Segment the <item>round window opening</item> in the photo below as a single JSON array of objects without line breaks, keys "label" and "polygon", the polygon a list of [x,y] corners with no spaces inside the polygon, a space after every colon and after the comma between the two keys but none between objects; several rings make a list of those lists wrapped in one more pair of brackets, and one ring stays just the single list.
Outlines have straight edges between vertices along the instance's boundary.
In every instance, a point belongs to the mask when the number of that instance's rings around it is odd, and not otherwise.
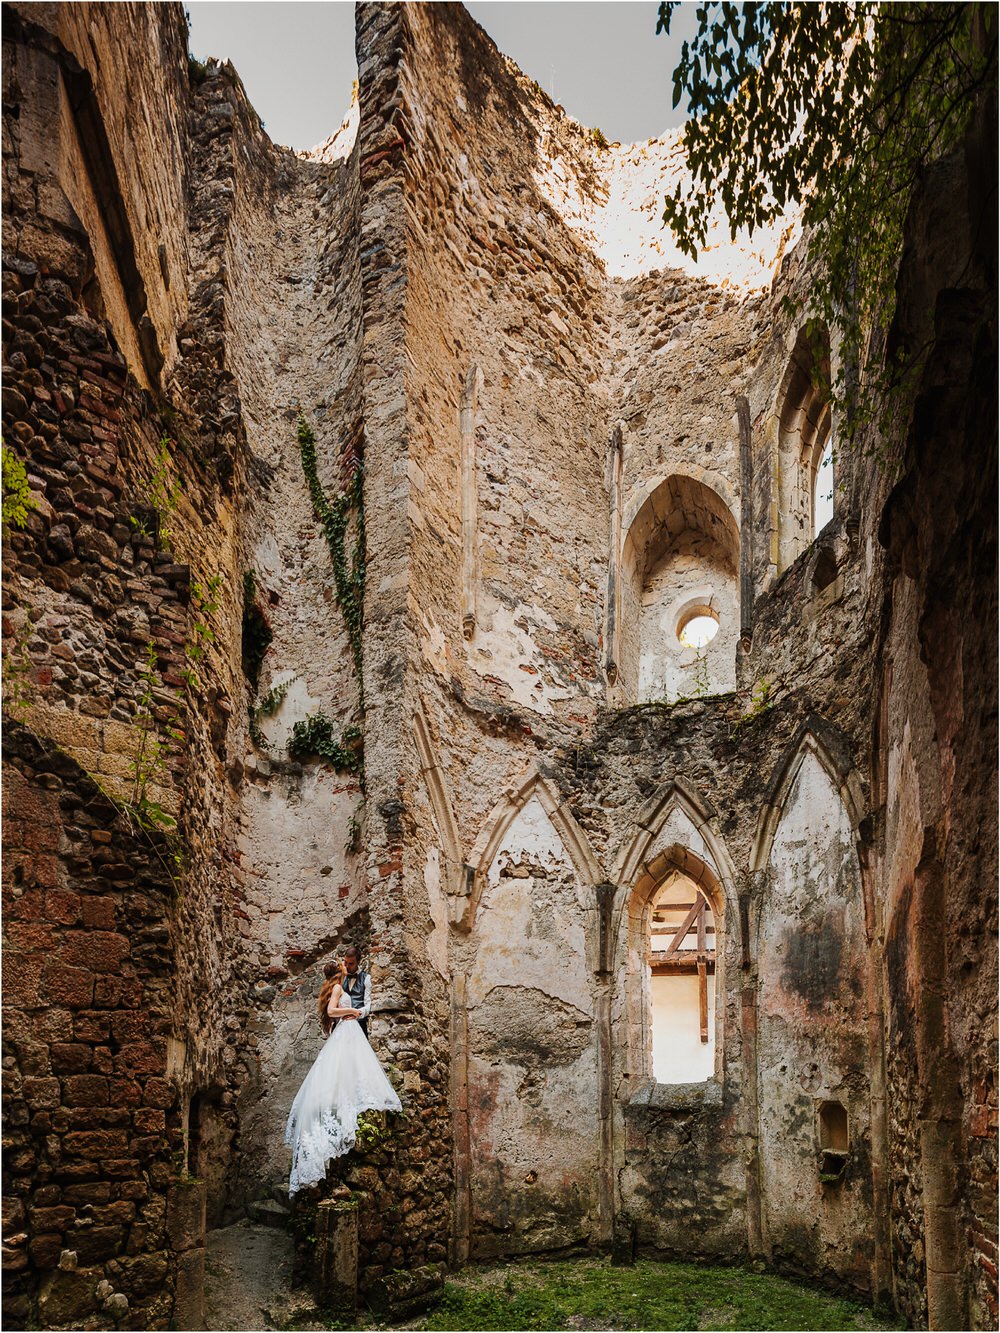
[{"label": "round window opening", "polygon": [[719,629],[719,619],[708,607],[699,607],[690,612],[678,628],[678,640],[683,647],[697,650],[705,647],[715,636]]}]

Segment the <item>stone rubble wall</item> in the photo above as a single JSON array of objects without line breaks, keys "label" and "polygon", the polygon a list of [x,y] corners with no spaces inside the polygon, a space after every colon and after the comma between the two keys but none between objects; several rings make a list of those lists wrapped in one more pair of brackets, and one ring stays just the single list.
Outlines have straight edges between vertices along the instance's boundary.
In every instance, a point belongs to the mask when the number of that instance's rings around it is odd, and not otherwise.
[{"label": "stone rubble wall", "polygon": [[167,1327],[172,1306],[175,1258],[167,1232],[169,1191],[182,1138],[177,1088],[169,1076],[167,1048],[174,1030],[172,956],[175,945],[171,848],[166,841],[130,827],[117,807],[66,752],[17,724],[9,724],[5,736],[4,824],[6,845],[4,902],[5,986],[4,1060],[5,1178],[3,1259],[6,1321],[56,1327],[100,1319],[127,1328]]}]

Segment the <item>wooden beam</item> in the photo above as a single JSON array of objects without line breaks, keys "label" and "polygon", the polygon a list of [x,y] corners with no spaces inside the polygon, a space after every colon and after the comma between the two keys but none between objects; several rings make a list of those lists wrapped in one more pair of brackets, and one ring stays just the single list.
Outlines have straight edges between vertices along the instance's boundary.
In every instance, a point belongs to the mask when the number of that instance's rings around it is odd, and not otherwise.
[{"label": "wooden beam", "polygon": [[706,904],[703,899],[701,905],[697,919],[697,947],[699,956],[703,956],[706,951],[706,943],[705,912]]},{"label": "wooden beam", "polygon": [[[675,954],[668,958],[663,953],[652,953],[650,960],[652,975],[697,975],[698,960],[693,950]],[[708,952],[704,960],[708,974],[713,975],[715,971],[715,952]]]},{"label": "wooden beam", "polygon": [[708,1026],[708,1002],[707,969],[706,963],[703,957],[699,957],[697,964],[697,971],[699,982],[699,1009],[701,1042],[706,1045],[709,1039]]},{"label": "wooden beam", "polygon": [[688,933],[697,915],[704,900],[698,899],[692,907],[674,936],[666,952],[668,957],[674,953]]}]

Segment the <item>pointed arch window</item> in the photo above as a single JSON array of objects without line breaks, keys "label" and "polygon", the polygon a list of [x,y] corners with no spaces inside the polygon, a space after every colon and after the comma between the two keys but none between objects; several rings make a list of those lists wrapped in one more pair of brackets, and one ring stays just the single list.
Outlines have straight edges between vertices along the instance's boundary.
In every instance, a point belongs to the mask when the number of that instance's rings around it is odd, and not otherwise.
[{"label": "pointed arch window", "polygon": [[835,509],[835,463],[833,423],[829,396],[830,374],[830,345],[825,329],[804,328],[798,335],[778,397],[778,436],[776,488],[778,555],[778,573],[789,567],[833,517]]},{"label": "pointed arch window", "polygon": [[715,1013],[716,923],[709,896],[687,875],[674,873],[661,884],[653,900],[649,923],[649,952],[653,1078],[659,1083],[694,1083],[711,1078],[715,1065]]}]

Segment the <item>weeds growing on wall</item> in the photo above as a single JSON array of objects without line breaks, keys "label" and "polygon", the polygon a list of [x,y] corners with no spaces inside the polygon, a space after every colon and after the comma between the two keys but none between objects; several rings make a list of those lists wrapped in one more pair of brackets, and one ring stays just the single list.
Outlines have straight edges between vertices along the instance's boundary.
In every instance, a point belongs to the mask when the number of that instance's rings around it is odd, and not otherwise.
[{"label": "weeds growing on wall", "polygon": [[706,651],[698,651],[693,665],[692,674],[693,685],[692,698],[702,698],[708,696],[710,692],[710,683],[708,669],[708,660]]},{"label": "weeds growing on wall", "polygon": [[191,585],[191,602],[194,613],[191,636],[185,643],[184,648],[187,664],[180,673],[185,684],[190,690],[198,690],[201,684],[198,668],[204,657],[208,644],[215,641],[215,635],[208,618],[215,614],[219,606],[217,596],[222,580],[222,575],[214,575],[203,585],[197,582]]},{"label": "weeds growing on wall", "polygon": [[0,458],[2,458],[2,526],[5,531],[11,526],[21,529],[25,527],[29,510],[37,509],[37,504],[30,491],[24,462],[4,444],[0,448]]},{"label": "weeds growing on wall", "polygon": [[11,644],[3,660],[3,674],[2,685],[4,714],[14,720],[23,722],[34,699],[34,689],[32,675],[33,663],[28,650],[28,644],[34,632],[33,620],[40,614],[29,609],[23,622],[16,628]]},{"label": "weeds growing on wall", "polygon": [[368,1154],[386,1146],[395,1134],[395,1120],[400,1118],[398,1113],[374,1111],[367,1111],[358,1116],[355,1144],[355,1151]]},{"label": "weeds growing on wall", "polygon": [[741,730],[774,707],[775,703],[773,686],[771,682],[763,678],[755,682],[751,691],[748,709],[732,728],[730,735],[731,740],[737,736]]},{"label": "weeds growing on wall", "polygon": [[[151,639],[147,644],[144,658],[138,670],[140,692],[134,721],[139,733],[138,747],[131,761],[129,774],[131,785],[128,807],[138,822],[150,828],[172,829],[176,822],[151,795],[151,789],[158,785],[164,785],[167,779],[166,759],[171,747],[160,735],[154,710],[155,696],[162,686],[158,670],[155,644]],[[173,741],[184,740],[177,719],[173,716],[166,725],[166,735]]]},{"label": "weeds growing on wall", "polygon": [[151,532],[145,522],[137,516],[130,516],[130,523],[140,534],[148,539],[158,538],[161,543],[169,545],[172,541],[171,519],[178,507],[181,496],[181,482],[173,467],[171,448],[173,441],[165,435],[159,440],[158,450],[154,471],[143,498],[148,507],[155,512],[157,521],[157,533]]},{"label": "weeds growing on wall", "polygon": [[358,808],[348,821],[345,843],[345,852],[349,854],[356,854],[361,850],[362,840],[362,826],[357,814],[363,808],[360,804]]},{"label": "weeds growing on wall", "polygon": [[259,723],[262,717],[272,716],[277,712],[285,698],[291,685],[298,677],[294,676],[268,690],[256,703],[251,702],[249,706],[249,732],[251,740],[257,748],[265,752],[270,752],[270,745],[260,728]]},{"label": "weeds growing on wall", "polygon": [[268,649],[273,639],[273,632],[259,601],[256,577],[252,571],[245,571],[243,581],[243,602],[241,652],[242,667],[255,695],[258,688],[261,668]]}]

